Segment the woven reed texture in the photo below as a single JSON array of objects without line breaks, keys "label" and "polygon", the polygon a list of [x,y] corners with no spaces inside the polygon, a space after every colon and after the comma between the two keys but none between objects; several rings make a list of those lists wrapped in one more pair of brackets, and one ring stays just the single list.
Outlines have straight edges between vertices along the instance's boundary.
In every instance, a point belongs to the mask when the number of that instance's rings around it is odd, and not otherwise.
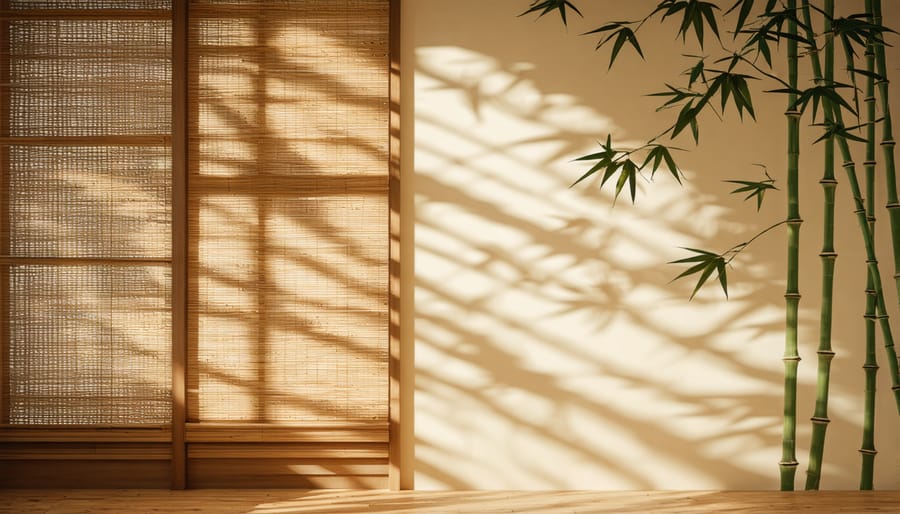
[{"label": "woven reed texture", "polygon": [[168,423],[171,415],[170,370],[170,300],[171,282],[168,267],[54,266],[25,265],[11,267],[9,368],[10,378],[10,422],[16,424]]},{"label": "woven reed texture", "polygon": [[171,242],[171,159],[168,148],[150,147],[82,147],[14,146],[10,148],[8,176],[10,190],[9,215],[10,219],[8,236],[11,255],[16,257],[125,258],[169,258]]},{"label": "woven reed texture", "polygon": [[[159,146],[122,146],[122,136],[169,136],[171,129],[171,22],[167,20],[137,20],[15,19],[8,21],[9,50],[2,60],[9,65],[8,97],[3,98],[13,144],[4,148],[4,203],[0,209],[4,254],[2,300],[7,339],[1,343],[7,357],[8,415],[12,424],[155,424],[171,422],[172,405],[171,382],[171,269],[166,260],[171,259],[171,155],[163,139]],[[168,2],[56,1],[11,1],[11,8],[122,8],[165,7]],[[119,262],[115,259],[145,259],[159,262]]]},{"label": "woven reed texture", "polygon": [[10,136],[87,136],[169,134],[171,126],[171,22],[158,20],[12,20],[10,24]]},{"label": "woven reed texture", "polygon": [[195,2],[191,5],[189,55],[191,141],[189,171],[189,269],[188,418],[192,421],[243,421],[304,424],[327,422],[387,421],[388,415],[388,67],[388,2],[381,0],[313,0],[301,2],[243,1],[226,6]]}]

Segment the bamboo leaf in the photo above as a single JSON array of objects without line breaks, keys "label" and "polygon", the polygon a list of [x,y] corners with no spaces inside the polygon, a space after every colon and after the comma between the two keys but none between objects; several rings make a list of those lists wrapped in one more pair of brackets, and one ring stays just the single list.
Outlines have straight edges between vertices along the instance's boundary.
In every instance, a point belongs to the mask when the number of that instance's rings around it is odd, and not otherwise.
[{"label": "bamboo leaf", "polygon": [[597,161],[591,168],[574,182],[570,187],[574,186],[593,175],[600,170],[606,170],[613,165],[615,160],[621,152],[612,148],[611,135],[608,135],[605,144],[600,144],[602,151],[577,158],[575,162],[584,161]]},{"label": "bamboo leaf", "polygon": [[690,125],[695,135],[695,142],[697,139],[695,123],[698,112],[693,105],[693,99],[682,107],[672,131],[671,138],[674,139],[682,131]]},{"label": "bamboo leaf", "polygon": [[616,200],[627,183],[629,186],[632,202],[634,202],[636,193],[636,189],[637,167],[634,162],[629,159],[623,163],[619,179],[616,186],[615,195]]},{"label": "bamboo leaf", "polygon": [[716,261],[712,261],[706,265],[698,281],[691,294],[690,299],[692,299],[710,276],[717,268]]},{"label": "bamboo leaf", "polygon": [[877,81],[885,80],[885,77],[881,74],[863,69],[855,68],[850,67],[846,70],[852,74],[857,74],[872,78]]},{"label": "bamboo leaf", "polygon": [[719,7],[713,4],[707,3],[701,3],[701,12],[706,21],[710,28],[716,36],[717,39],[720,39],[719,31],[717,25],[713,9],[719,9]]},{"label": "bamboo leaf", "polygon": [[719,38],[719,33],[714,13],[719,7],[713,3],[697,0],[663,0],[651,14],[652,15],[663,11],[662,22],[668,17],[681,12],[682,16],[677,35],[682,37],[682,41],[686,41],[687,32],[692,29],[701,47],[704,43],[704,25],[709,26],[710,30]]},{"label": "bamboo leaf", "polygon": [[677,166],[668,148],[662,147],[661,152],[668,168],[670,172],[681,185],[682,182],[681,176],[682,176],[681,170]]},{"label": "bamboo leaf", "polygon": [[665,163],[669,171],[679,184],[682,183],[680,170],[677,166],[668,147],[661,145],[653,145],[639,168],[644,169],[652,160],[651,179],[661,165]]},{"label": "bamboo leaf", "polygon": [[742,30],[751,11],[754,5],[754,0],[738,0],[731,8],[727,10],[725,14],[729,14],[740,5],[741,7],[735,27],[734,32],[734,37],[736,38],[738,33]]},{"label": "bamboo leaf", "polygon": [[765,38],[759,40],[758,46],[758,50],[765,60],[770,68],[772,65],[771,50]]},{"label": "bamboo leaf", "polygon": [[700,93],[688,90],[680,89],[674,87],[666,83],[666,87],[670,90],[665,92],[652,93],[646,96],[672,97],[661,106],[657,108],[657,112],[670,106],[678,103],[688,98],[695,98],[704,96]]},{"label": "bamboo leaf", "polygon": [[716,264],[717,268],[717,272],[720,284],[727,299],[728,297],[727,274],[726,271],[726,264],[723,258],[720,257]]},{"label": "bamboo leaf", "polygon": [[702,79],[705,81],[704,69],[705,65],[704,60],[700,59],[695,66],[692,67],[689,72],[689,82],[688,87],[690,88],[698,79]]},{"label": "bamboo leaf", "polygon": [[[724,113],[727,104],[728,98],[731,92],[731,81],[725,80],[722,85],[721,90],[721,108]],[[736,97],[735,101],[737,104],[738,100]],[[734,93],[737,94],[737,92]]]},{"label": "bamboo leaf", "polygon": [[[751,94],[745,77],[739,77],[737,85],[737,91],[741,99],[741,103],[747,110],[751,117],[755,120],[755,113],[753,108]],[[739,114],[741,114],[741,110],[739,107]]]},{"label": "bamboo leaf", "polygon": [[832,32],[836,38],[840,38],[846,51],[855,57],[857,45],[864,52],[869,40],[876,44],[884,44],[883,33],[888,32],[896,33],[895,31],[882,25],[876,24],[869,21],[870,14],[866,13],[856,14],[846,17],[836,18],[832,20]]},{"label": "bamboo leaf", "polygon": [[608,69],[610,69],[614,63],[617,56],[623,45],[627,42],[635,49],[642,58],[644,57],[641,49],[635,35],[632,30],[626,27],[624,27],[617,32],[617,36],[611,54]]},{"label": "bamboo leaf", "polygon": [[520,17],[531,13],[540,11],[537,18],[540,18],[556,9],[558,11],[562,20],[563,24],[567,26],[567,8],[571,8],[574,12],[583,17],[582,13],[579,10],[570,0],[533,0],[529,9],[528,9],[519,15]]},{"label": "bamboo leaf", "polygon": [[[719,256],[719,254],[710,251],[689,247],[681,247],[682,249],[702,255],[711,256]],[[674,263],[684,262],[688,262],[685,258],[684,260],[672,261]]]},{"label": "bamboo leaf", "polygon": [[796,109],[803,113],[811,101],[813,106],[813,117],[815,120],[819,104],[825,99],[834,106],[841,106],[856,117],[856,111],[836,90],[840,88],[851,88],[852,86],[846,84],[836,83],[832,83],[834,84],[814,86],[804,90],[799,90],[792,88],[787,88],[772,90],[768,92],[795,94],[797,98],[789,108]]},{"label": "bamboo leaf", "polygon": [[[674,281],[695,274],[704,270],[708,268],[708,259],[703,259],[703,261],[699,263],[692,266],[680,274],[671,281]],[[693,298],[693,293],[690,297]],[[677,262],[676,260],[672,263]]]},{"label": "bamboo leaf", "polygon": [[601,180],[601,188],[611,177],[615,175],[616,171],[622,166],[622,162],[612,162],[606,166],[606,170]]},{"label": "bamboo leaf", "polygon": [[821,141],[838,137],[854,141],[865,143],[868,141],[864,138],[856,135],[850,132],[850,129],[841,124],[827,121],[824,123],[812,125],[815,126],[824,126],[826,129],[822,136],[815,140],[814,143],[822,142]]},{"label": "bamboo leaf", "polygon": [[[703,18],[701,14],[698,9],[694,8],[691,11],[690,21],[701,48],[703,48],[704,30]],[[684,17],[687,21],[688,16]]]},{"label": "bamboo leaf", "polygon": [[614,199],[617,199],[626,185],[628,185],[631,198],[634,203],[636,196],[636,186],[638,173],[641,167],[637,166],[635,162],[627,157],[631,152],[615,149],[612,144],[611,135],[608,135],[605,143],[601,143],[602,151],[579,157],[574,161],[596,161],[591,168],[569,186],[572,187],[599,172],[603,173],[599,183],[601,188],[614,177],[619,174],[615,187]]},{"label": "bamboo leaf", "polygon": [[690,125],[692,133],[692,135],[695,141],[695,143],[699,143],[699,128],[698,123],[695,117],[690,119]]},{"label": "bamboo leaf", "polygon": [[568,187],[573,187],[584,180],[588,178],[607,165],[606,163],[598,163],[580,177],[572,184]]},{"label": "bamboo leaf", "polygon": [[774,180],[769,179],[767,180],[758,182],[741,180],[727,180],[724,182],[736,184],[741,186],[731,191],[732,194],[744,193],[748,193],[744,199],[745,201],[755,197],[757,200],[757,210],[760,210],[766,191],[771,190],[778,190],[774,185]]},{"label": "bamboo leaf", "polygon": [[715,63],[729,62],[727,72],[732,72],[737,65],[745,60],[743,55],[739,53],[732,53],[731,55],[716,60]]},{"label": "bamboo leaf", "polygon": [[584,33],[583,35],[589,35],[609,33],[596,44],[595,50],[598,50],[608,42],[613,41],[613,47],[609,64],[609,69],[613,65],[622,47],[627,43],[633,47],[642,59],[645,58],[634,31],[629,27],[635,22],[621,21],[615,21],[606,24],[596,29]]},{"label": "bamboo leaf", "polygon": [[727,284],[726,262],[724,256],[708,251],[689,248],[684,248],[687,250],[696,254],[696,255],[670,262],[672,264],[691,263],[692,265],[673,279],[673,281],[699,273],[699,277],[690,297],[691,300],[711,276],[713,272],[717,273],[720,285],[728,297]]},{"label": "bamboo leaf", "polygon": [[780,11],[774,11],[776,1],[770,0],[766,7],[765,12],[760,18],[762,22],[758,27],[751,29],[743,29],[738,32],[750,35],[744,46],[745,49],[755,48],[758,54],[763,56],[768,66],[772,67],[771,52],[769,46],[770,42],[778,43],[782,40],[788,39],[796,41],[810,47],[814,47],[816,43],[803,36],[782,29],[789,21],[795,23],[798,27],[807,28],[805,24],[799,19],[795,10],[791,9],[784,9]]}]

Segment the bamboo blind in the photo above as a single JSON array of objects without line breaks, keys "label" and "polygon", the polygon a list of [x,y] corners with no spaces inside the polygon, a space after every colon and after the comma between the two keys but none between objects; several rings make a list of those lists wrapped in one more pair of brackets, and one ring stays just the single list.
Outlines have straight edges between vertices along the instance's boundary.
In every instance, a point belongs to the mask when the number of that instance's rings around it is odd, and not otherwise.
[{"label": "bamboo blind", "polygon": [[10,398],[10,422],[33,424],[168,423],[170,418],[169,379],[169,351],[164,334],[170,331],[168,310],[170,283],[166,268],[143,267],[22,265],[11,269],[11,292]]},{"label": "bamboo blind", "polygon": [[[3,188],[0,224],[3,316],[5,324],[5,419],[14,424],[155,424],[171,422],[171,154],[168,144],[171,128],[171,21],[164,19],[113,19],[67,16],[8,16],[2,61],[8,81],[3,88]],[[170,7],[167,1],[34,1],[12,0],[6,3],[13,10],[161,9]]]},{"label": "bamboo blind", "polygon": [[[189,35],[189,194],[188,417],[195,422],[351,423],[388,420],[388,2],[381,0],[191,2]],[[3,172],[0,235],[0,305],[4,312],[5,420],[18,424],[168,423],[171,419],[172,284],[172,157],[171,147],[172,25],[159,11],[172,8],[166,0],[9,0],[5,26],[2,147]],[[115,19],[116,12],[131,9],[139,14]]]},{"label": "bamboo blind", "polygon": [[388,420],[388,61],[388,2],[381,0],[311,0],[301,2],[275,1],[199,2],[191,3],[189,38],[190,161],[189,166],[189,260],[188,419],[195,422],[215,421],[306,424]]}]

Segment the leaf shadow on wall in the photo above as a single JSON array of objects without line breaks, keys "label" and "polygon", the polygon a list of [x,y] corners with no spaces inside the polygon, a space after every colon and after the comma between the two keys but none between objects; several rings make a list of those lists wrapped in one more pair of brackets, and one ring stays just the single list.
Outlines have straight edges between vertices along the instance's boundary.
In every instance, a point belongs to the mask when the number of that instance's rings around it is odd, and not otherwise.
[{"label": "leaf shadow on wall", "polygon": [[[682,190],[668,176],[641,183],[634,207],[622,196],[613,210],[613,197],[596,182],[567,188],[587,168],[568,161],[593,150],[606,133],[634,146],[664,122],[635,115],[644,100],[621,102],[637,96],[634,85],[610,79],[598,83],[577,58],[563,66],[515,47],[526,32],[504,26],[510,36],[466,47],[441,43],[452,39],[453,14],[443,12],[447,31],[422,35],[417,48],[416,99],[416,488],[473,488],[616,489],[729,488],[766,489],[776,487],[781,432],[784,269],[782,239],[774,234],[742,254],[733,273],[729,302],[712,288],[688,303],[692,283],[670,281],[681,270],[663,263],[684,256],[678,245],[720,250],[749,238],[767,225],[765,216],[779,217],[783,195],[771,195],[762,214],[728,195],[731,170],[719,169],[737,150],[724,143],[716,119],[703,125],[711,142],[679,160],[690,178]],[[832,408],[824,484],[854,487],[861,416],[853,409]],[[857,311],[836,318],[835,343],[843,369],[832,376],[832,396],[840,407],[861,397],[861,350],[842,346],[854,337]],[[815,377],[801,376],[798,417],[800,486],[805,463]],[[802,308],[801,321],[806,369],[813,369],[818,307],[811,301]],[[804,262],[810,283],[818,280],[817,247]],[[584,101],[585,83],[598,92],[596,104]],[[780,163],[780,148],[772,148],[772,163]],[[806,292],[812,300],[819,293],[812,284]]]}]

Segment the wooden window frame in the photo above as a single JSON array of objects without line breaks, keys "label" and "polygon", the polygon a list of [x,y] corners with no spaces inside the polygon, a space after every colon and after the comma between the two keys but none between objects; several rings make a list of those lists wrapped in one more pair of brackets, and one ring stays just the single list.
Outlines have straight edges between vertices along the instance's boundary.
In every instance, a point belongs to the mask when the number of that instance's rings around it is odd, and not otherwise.
[{"label": "wooden window frame", "polygon": [[[0,319],[0,383],[4,394],[0,394],[0,425],[7,425],[0,432],[0,460],[21,457],[37,463],[54,456],[53,449],[40,449],[41,442],[70,443],[77,455],[108,451],[111,455],[117,451],[115,445],[106,450],[95,446],[100,443],[118,444],[148,463],[169,460],[170,488],[178,489],[188,488],[188,442],[195,437],[202,438],[203,428],[187,423],[187,327],[189,283],[188,270],[189,241],[187,204],[190,115],[188,108],[188,0],[173,0],[171,15],[172,27],[172,136],[162,141],[155,137],[130,137],[129,144],[170,144],[172,160],[172,244],[171,264],[172,288],[172,362],[172,427],[145,426],[125,427],[49,427],[41,429],[9,427],[8,395],[10,385],[8,369],[9,311],[8,299],[9,275],[7,266],[0,266],[0,301],[5,302],[0,307],[4,319]],[[388,54],[389,78],[388,200],[389,273],[388,282],[388,403],[387,482],[390,489],[401,490],[401,415],[400,258],[401,248],[400,203],[401,170],[400,153],[400,25],[401,0],[387,0],[389,4]],[[291,441],[329,441],[335,437],[363,441],[372,439],[363,426],[354,432],[329,432],[315,429],[306,432],[269,430],[275,439]],[[0,96],[9,98],[9,0],[0,0],[0,84]],[[57,10],[35,10],[23,16],[39,18],[79,17],[83,19],[107,18],[120,16],[140,18],[159,16],[157,11],[140,10],[104,9],[95,13],[65,14]],[[3,109],[0,115],[0,143],[11,143],[9,109]],[[0,204],[8,205],[9,186],[7,173],[1,173],[0,181]],[[9,146],[0,144],[0,167],[9,168]],[[65,143],[61,138],[47,138],[37,141],[32,138],[30,142]],[[9,255],[8,241],[3,240],[0,255]],[[163,444],[171,444],[170,452],[161,450]],[[2,216],[3,223],[8,223],[8,216]]]}]

